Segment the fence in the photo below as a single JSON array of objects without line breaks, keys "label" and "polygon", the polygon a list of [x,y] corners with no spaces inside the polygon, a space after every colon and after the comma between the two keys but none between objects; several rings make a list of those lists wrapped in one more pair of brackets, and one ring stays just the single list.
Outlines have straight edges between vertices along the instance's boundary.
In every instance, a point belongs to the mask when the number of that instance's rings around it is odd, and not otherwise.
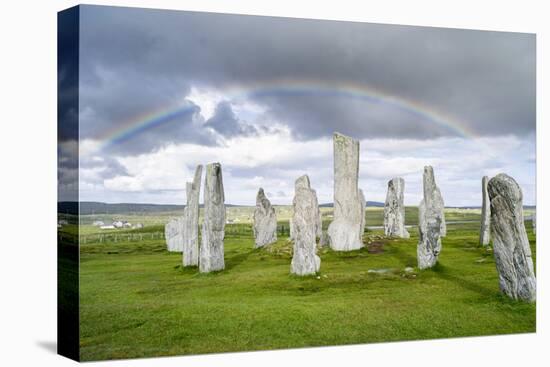
[{"label": "fence", "polygon": [[[164,240],[165,236],[164,232],[153,232],[131,233],[118,233],[114,232],[82,235],[78,236],[77,235],[63,232],[58,232],[58,239],[61,241],[68,241],[76,243],[77,238],[80,238],[80,244],[104,243],[107,242],[111,243],[124,242],[138,242],[146,240]],[[247,224],[227,224],[225,227],[225,232],[226,236],[253,236],[253,230],[251,225]],[[288,225],[277,225],[277,236],[289,236],[290,230]]]}]

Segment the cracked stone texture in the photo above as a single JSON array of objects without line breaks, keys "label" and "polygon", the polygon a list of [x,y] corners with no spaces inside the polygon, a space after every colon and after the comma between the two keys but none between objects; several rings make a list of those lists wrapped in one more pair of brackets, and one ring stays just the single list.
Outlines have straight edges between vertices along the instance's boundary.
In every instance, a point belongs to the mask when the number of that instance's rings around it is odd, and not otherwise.
[{"label": "cracked stone texture", "polygon": [[481,218],[481,222],[479,242],[481,245],[485,246],[489,245],[490,241],[490,201],[487,188],[488,183],[489,179],[486,175],[482,179],[482,195]]},{"label": "cracked stone texture", "polygon": [[532,302],[536,301],[536,281],[530,247],[523,219],[523,197],[521,189],[512,177],[501,173],[488,181],[488,191],[491,209],[491,226],[493,241],[493,249],[495,261],[499,277],[499,283],[501,291],[512,299]]},{"label": "cracked stone texture", "polygon": [[202,228],[202,239],[200,247],[199,264],[199,271],[203,273],[222,270],[225,266],[224,259],[224,232],[226,217],[226,211],[224,201],[224,193],[222,173],[222,169],[220,163],[213,163],[206,166],[206,171],[204,189],[204,216]]},{"label": "cracked stone texture", "polygon": [[319,211],[317,198],[315,190],[311,189],[309,177],[305,175],[297,179],[295,183],[295,194],[293,202],[293,230],[294,234],[293,247],[293,255],[290,272],[297,275],[307,275],[314,274],[319,270],[321,261],[319,257],[316,253],[317,248],[316,239],[319,229]]},{"label": "cracked stone texture", "polygon": [[404,194],[405,180],[399,177],[391,179],[388,183],[387,193],[384,210],[384,231],[386,236],[405,238],[411,237],[405,227],[405,217]]},{"label": "cracked stone texture", "polygon": [[263,188],[260,188],[257,194],[256,201],[256,208],[253,217],[253,229],[255,240],[255,246],[256,248],[271,244],[277,241],[277,219],[275,209],[265,195]]},{"label": "cracked stone texture", "polygon": [[171,252],[183,252],[183,245],[184,217],[177,217],[179,218],[171,219],[165,226],[165,237],[167,246],[167,250]]},{"label": "cracked stone texture", "polygon": [[199,262],[199,238],[198,234],[199,228],[199,201],[202,170],[202,165],[197,165],[195,172],[193,182],[187,182],[186,185],[187,201],[183,217],[184,222],[183,241],[183,257],[182,261],[184,267],[189,266],[198,266]]},{"label": "cracked stone texture", "polygon": [[441,224],[444,222],[444,215],[443,210],[444,206],[440,191],[436,185],[432,166],[425,166],[423,176],[423,198],[419,205],[419,240],[417,250],[418,268],[423,269],[432,267],[437,263],[438,257],[442,247],[441,242],[442,233],[445,227]]},{"label": "cracked stone texture", "polygon": [[327,232],[330,240],[330,246],[333,250],[342,251],[349,251],[363,248],[361,226],[363,225],[364,215],[361,211],[364,204],[361,203],[360,193],[358,187],[359,161],[359,141],[338,133],[335,133],[333,137],[334,151],[334,219],[330,224]]}]

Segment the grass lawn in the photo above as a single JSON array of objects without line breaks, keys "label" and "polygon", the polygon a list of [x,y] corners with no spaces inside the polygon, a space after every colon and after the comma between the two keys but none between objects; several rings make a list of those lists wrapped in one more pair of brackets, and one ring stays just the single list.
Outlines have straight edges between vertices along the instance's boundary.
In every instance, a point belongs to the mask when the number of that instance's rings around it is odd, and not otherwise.
[{"label": "grass lawn", "polygon": [[[449,224],[439,264],[432,270],[419,271],[416,267],[417,229],[411,229],[411,240],[384,239],[380,231],[366,232],[365,242],[371,242],[369,248],[340,254],[327,249],[320,250],[321,270],[319,276],[301,278],[289,275],[291,247],[286,238],[280,238],[276,244],[266,249],[253,249],[253,238],[249,235],[227,234],[225,244],[226,270],[212,274],[199,274],[197,270],[181,268],[181,254],[166,252],[163,240],[93,244],[81,245],[80,292],[81,360],[94,360],[285,348],[515,333],[534,332],[536,327],[535,305],[512,301],[499,293],[497,275],[492,253],[477,246],[479,223]],[[532,248],[535,257],[535,238],[531,231],[531,222],[526,223]],[[414,267],[413,272],[406,272],[405,267]]]}]

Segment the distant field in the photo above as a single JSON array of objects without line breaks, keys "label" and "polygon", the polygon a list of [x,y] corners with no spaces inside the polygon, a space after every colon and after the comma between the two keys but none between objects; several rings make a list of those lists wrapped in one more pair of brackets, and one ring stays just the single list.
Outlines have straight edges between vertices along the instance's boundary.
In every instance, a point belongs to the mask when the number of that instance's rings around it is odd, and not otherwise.
[{"label": "distant field", "polygon": [[[512,301],[501,295],[492,253],[478,246],[479,212],[474,210],[446,210],[447,220],[464,222],[450,225],[438,266],[432,270],[420,271],[416,268],[417,231],[413,229],[409,240],[387,239],[379,229],[365,232],[366,249],[341,254],[327,249],[320,250],[321,270],[318,276],[300,278],[290,275],[291,245],[285,236],[280,237],[277,243],[267,249],[253,249],[251,226],[246,220],[253,208],[228,208],[228,216],[241,222],[227,225],[225,248],[226,270],[212,274],[199,274],[196,269],[182,269],[180,253],[167,253],[163,239],[93,243],[82,244],[80,248],[81,356],[83,360],[141,357],[314,346],[481,335],[534,332],[536,327],[535,305]],[[126,216],[117,218],[146,224],[144,229],[120,230],[116,233],[153,233],[162,230],[163,224],[176,213],[162,213],[151,216]],[[366,225],[377,226],[382,224],[382,209],[368,209]],[[281,224],[286,225],[290,207],[277,207]],[[407,223],[416,224],[417,208],[407,208]],[[534,257],[536,250],[530,220],[526,222]],[[82,231],[91,234],[100,230],[86,223]],[[331,208],[323,208],[326,227]],[[413,267],[413,272],[406,272],[405,267]]]},{"label": "distant field", "polygon": [[[165,231],[163,227],[170,219],[178,217],[183,214],[183,210],[160,212],[151,214],[139,213],[103,214],[85,215],[80,216],[80,235],[86,235],[104,233],[135,233],[156,231],[161,232]],[[226,218],[234,224],[251,224],[255,207],[243,207],[226,207]],[[447,222],[460,221],[480,221],[480,209],[462,209],[446,208],[445,213]],[[110,224],[116,220],[127,221],[133,224],[140,223],[149,228],[143,229],[125,229],[103,230],[96,226],[92,225],[94,221],[102,221],[106,224]],[[383,225],[383,208],[375,207],[367,207],[366,212],[366,225],[375,227]],[[275,206],[278,220],[280,224],[287,224],[292,215],[292,206]],[[406,224],[415,226],[418,222],[418,207],[406,207]],[[332,219],[333,209],[329,207],[320,207],[325,229]],[[65,225],[59,231],[69,233],[76,233],[76,216],[69,216],[70,220],[74,225]],[[530,218],[534,210],[532,209],[524,209],[525,218]],[[201,210],[201,220],[202,218],[202,207]]]}]

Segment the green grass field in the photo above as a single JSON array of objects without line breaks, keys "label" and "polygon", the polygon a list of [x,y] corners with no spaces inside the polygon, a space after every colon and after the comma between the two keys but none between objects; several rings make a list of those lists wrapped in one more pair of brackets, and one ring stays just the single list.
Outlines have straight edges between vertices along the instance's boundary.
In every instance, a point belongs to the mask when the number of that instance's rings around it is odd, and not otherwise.
[{"label": "green grass field", "polygon": [[[80,245],[80,340],[82,360],[94,360],[301,347],[531,332],[536,330],[535,305],[510,300],[499,293],[497,275],[492,253],[478,246],[478,221],[448,225],[448,235],[444,240],[439,264],[433,270],[419,271],[416,267],[417,229],[411,229],[411,240],[384,239],[380,230],[369,230],[365,235],[366,249],[341,254],[327,249],[320,250],[321,270],[318,276],[300,278],[290,275],[291,245],[284,237],[267,249],[253,249],[253,238],[248,230],[240,234],[228,232],[225,243],[226,270],[212,274],[199,274],[197,270],[181,268],[181,254],[166,252],[164,240],[147,240],[136,242],[108,242]],[[479,212],[447,210],[447,220],[478,220]],[[366,225],[381,225],[381,209],[368,209]],[[526,224],[535,258],[535,239],[528,220]],[[407,222],[414,223],[416,208],[407,208]],[[140,231],[159,230],[152,223]],[[406,272],[405,267],[414,267],[413,271]]]}]

